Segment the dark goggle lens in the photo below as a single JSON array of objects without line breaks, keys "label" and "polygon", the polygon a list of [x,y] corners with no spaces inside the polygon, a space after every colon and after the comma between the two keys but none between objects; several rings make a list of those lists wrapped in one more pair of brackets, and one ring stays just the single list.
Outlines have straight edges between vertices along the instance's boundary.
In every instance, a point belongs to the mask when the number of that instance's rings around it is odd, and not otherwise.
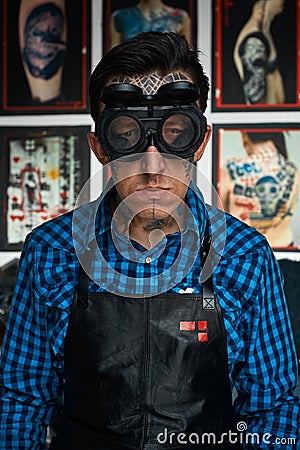
[{"label": "dark goggle lens", "polygon": [[[106,138],[107,142],[110,147],[119,151],[124,151],[133,149],[140,141],[142,136],[142,131],[140,122],[131,116],[121,115],[112,120],[107,129],[106,133]],[[180,150],[185,148],[193,142],[196,132],[195,126],[190,117],[185,114],[173,114],[161,123],[161,136],[163,143],[176,152],[180,152]]]},{"label": "dark goggle lens", "polygon": [[161,129],[162,137],[166,144],[176,152],[176,151],[180,152],[181,149],[185,149],[188,145],[192,143],[195,137],[196,131],[195,126],[190,117],[184,114],[173,114],[166,119],[163,123]]},{"label": "dark goggle lens", "polygon": [[129,150],[135,146],[140,140],[141,136],[141,128],[139,122],[132,117],[125,115],[121,115],[112,120],[108,128],[106,133],[106,137],[108,145],[115,149],[122,151],[123,150]]}]

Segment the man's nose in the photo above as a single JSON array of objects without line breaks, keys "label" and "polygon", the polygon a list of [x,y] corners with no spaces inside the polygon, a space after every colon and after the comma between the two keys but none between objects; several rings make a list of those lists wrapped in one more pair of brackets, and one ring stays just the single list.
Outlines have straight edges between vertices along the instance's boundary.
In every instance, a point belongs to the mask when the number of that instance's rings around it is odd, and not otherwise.
[{"label": "man's nose", "polygon": [[150,174],[150,173],[154,174],[163,173],[166,167],[165,162],[165,157],[160,153],[158,149],[154,144],[154,142],[150,142],[149,145],[150,144],[147,149],[143,155],[142,161],[143,167],[143,171]]}]

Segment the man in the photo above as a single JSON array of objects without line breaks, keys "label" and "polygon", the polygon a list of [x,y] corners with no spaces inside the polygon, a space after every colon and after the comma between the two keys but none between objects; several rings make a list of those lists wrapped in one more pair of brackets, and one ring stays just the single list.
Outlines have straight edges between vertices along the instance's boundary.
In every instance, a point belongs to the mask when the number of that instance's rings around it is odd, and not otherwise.
[{"label": "man", "polygon": [[[95,132],[88,135],[89,145],[101,163],[111,167],[112,178],[100,199],[88,204],[80,204],[73,213],[68,213],[35,229],[26,240],[20,263],[18,281],[6,335],[1,363],[1,410],[0,449],[43,448],[47,424],[51,423],[59,398],[64,394],[62,417],[50,449],[84,449],[237,448],[271,448],[275,439],[287,438],[298,439],[299,399],[293,396],[297,370],[294,346],[277,263],[264,237],[238,220],[217,210],[204,204],[201,194],[192,181],[194,164],[201,158],[211,132],[204,117],[208,93],[208,81],[195,52],[189,49],[185,39],[174,33],[149,32],[115,47],[102,58],[90,79],[91,114],[96,124]],[[244,442],[243,431],[254,433],[254,445]],[[232,402],[233,387],[238,393],[233,407]]]}]

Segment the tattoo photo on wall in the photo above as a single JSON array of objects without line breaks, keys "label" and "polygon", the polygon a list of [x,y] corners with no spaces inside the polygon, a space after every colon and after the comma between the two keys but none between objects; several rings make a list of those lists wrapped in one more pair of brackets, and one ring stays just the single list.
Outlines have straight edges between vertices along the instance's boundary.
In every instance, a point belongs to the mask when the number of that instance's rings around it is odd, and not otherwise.
[{"label": "tattoo photo on wall", "polygon": [[90,0],[80,0],[76,2],[69,0],[0,0],[2,16],[2,42],[1,57],[3,70],[1,77],[1,114],[70,113],[81,113],[88,112],[87,89],[87,81],[90,71]]},{"label": "tattoo photo on wall", "polygon": [[32,228],[73,208],[80,190],[89,177],[90,167],[90,160],[86,136],[90,127],[38,127],[34,128],[24,127],[0,128],[0,139],[2,151],[1,158],[1,165],[4,175],[0,182],[0,198],[1,220],[0,250],[5,251],[9,250],[16,251],[21,249],[25,238]]},{"label": "tattoo photo on wall", "polygon": [[218,199],[214,198],[214,203],[249,225],[255,228],[264,235],[273,249],[277,251],[300,251],[300,201],[299,175],[300,167],[300,124],[269,124],[265,123],[260,125],[244,124],[222,124],[214,125],[213,134],[213,183],[219,195]]},{"label": "tattoo photo on wall", "polygon": [[212,40],[213,44],[212,61],[213,70],[212,87],[212,111],[241,111],[246,110],[253,111],[300,110],[300,96],[299,37],[300,3],[296,0],[230,0],[213,0],[213,33]]},{"label": "tattoo photo on wall", "polygon": [[197,46],[197,0],[160,0],[153,2],[150,1],[146,2],[138,0],[103,0],[103,53],[105,53],[114,46],[135,36],[140,32],[149,31],[170,31],[179,32],[185,35],[189,43],[195,47]]}]

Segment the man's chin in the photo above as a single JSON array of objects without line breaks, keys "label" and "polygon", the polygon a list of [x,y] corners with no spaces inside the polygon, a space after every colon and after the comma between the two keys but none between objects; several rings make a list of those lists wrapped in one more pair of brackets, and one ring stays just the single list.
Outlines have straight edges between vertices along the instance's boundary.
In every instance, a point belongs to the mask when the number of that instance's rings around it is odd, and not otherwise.
[{"label": "man's chin", "polygon": [[162,220],[167,221],[170,217],[171,214],[169,214],[165,211],[159,210],[155,208],[150,208],[142,211],[138,212],[135,216],[138,220],[145,221]]}]

